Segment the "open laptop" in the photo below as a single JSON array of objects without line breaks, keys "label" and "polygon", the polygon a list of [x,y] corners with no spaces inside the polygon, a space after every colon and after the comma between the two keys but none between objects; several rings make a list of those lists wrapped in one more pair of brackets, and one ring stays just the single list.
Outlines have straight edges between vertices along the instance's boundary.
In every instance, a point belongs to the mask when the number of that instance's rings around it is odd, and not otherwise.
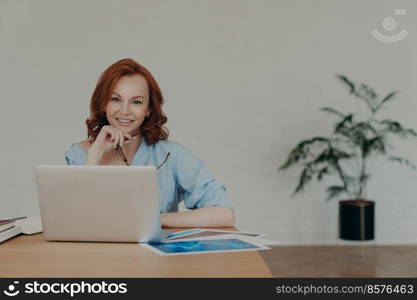
[{"label": "open laptop", "polygon": [[52,166],[40,165],[35,167],[36,182],[44,235],[47,241],[86,241],[109,242],[160,242],[162,238],[156,168],[151,166]]}]

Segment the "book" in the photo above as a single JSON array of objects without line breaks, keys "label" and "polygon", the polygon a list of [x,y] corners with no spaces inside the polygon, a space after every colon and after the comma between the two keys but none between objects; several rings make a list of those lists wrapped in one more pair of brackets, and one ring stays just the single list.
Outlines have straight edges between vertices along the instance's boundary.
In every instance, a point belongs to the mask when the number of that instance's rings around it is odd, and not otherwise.
[{"label": "book", "polygon": [[15,223],[13,222],[8,222],[10,223],[6,223],[2,225],[0,225],[0,234],[3,230],[4,231],[15,226]]},{"label": "book", "polygon": [[29,217],[21,217],[10,219],[6,219],[4,220],[0,219],[0,243],[1,243],[15,236],[20,234],[20,233],[28,235],[34,234],[42,232],[42,226],[41,221],[39,216],[31,216]]},{"label": "book", "polygon": [[26,218],[27,217],[17,217],[19,218],[5,219],[0,219],[0,232],[4,231],[15,226],[15,221]]},{"label": "book", "polygon": [[1,232],[0,233],[0,243],[1,243],[21,233],[22,232],[22,228],[19,226],[12,226],[14,227],[5,230]]}]

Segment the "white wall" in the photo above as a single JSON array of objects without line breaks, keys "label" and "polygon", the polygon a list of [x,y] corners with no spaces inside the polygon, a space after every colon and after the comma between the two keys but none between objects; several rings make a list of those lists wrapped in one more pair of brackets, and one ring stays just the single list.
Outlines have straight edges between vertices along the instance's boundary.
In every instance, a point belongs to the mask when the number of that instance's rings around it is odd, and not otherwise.
[{"label": "white wall", "polygon": [[[39,213],[32,169],[35,164],[63,164],[63,153],[69,145],[86,138],[84,122],[88,115],[89,103],[98,75],[110,64],[121,58],[132,57],[150,69],[160,84],[166,99],[166,110],[172,139],[184,144],[204,160],[220,181],[224,182],[236,207],[237,227],[243,230],[266,232],[273,238],[288,243],[335,243],[337,228],[337,202],[325,203],[324,184],[311,184],[305,193],[291,199],[291,194],[297,182],[300,169],[277,173],[277,168],[285,159],[290,149],[303,138],[329,133],[333,120],[317,110],[323,105],[351,111],[359,109],[356,100],[348,96],[345,88],[335,80],[334,73],[343,73],[355,80],[369,83],[383,94],[395,89],[401,91],[396,102],[391,104],[386,112],[387,116],[400,119],[406,126],[416,128],[417,62],[416,56],[417,2],[413,0],[395,1],[368,0],[344,1],[325,0],[245,1],[55,1],[51,0],[29,1],[1,0],[0,5],[0,85],[1,97],[0,216],[30,215]],[[377,201],[376,243],[417,243],[417,172],[389,165],[379,171],[370,184],[369,197]],[[400,29],[405,29],[410,33],[402,41],[392,44],[382,43],[371,36],[370,31],[377,27],[383,33],[381,22],[388,16],[396,17]],[[401,144],[400,152],[417,162],[417,142]],[[394,16],[395,8],[407,9],[407,15]]]}]

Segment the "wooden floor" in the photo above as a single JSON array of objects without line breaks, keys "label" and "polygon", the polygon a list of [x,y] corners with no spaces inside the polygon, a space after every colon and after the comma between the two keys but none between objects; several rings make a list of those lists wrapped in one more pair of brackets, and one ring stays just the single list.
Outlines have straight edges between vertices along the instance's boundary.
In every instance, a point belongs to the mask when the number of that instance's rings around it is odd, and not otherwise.
[{"label": "wooden floor", "polygon": [[268,266],[271,272],[273,277],[417,277],[417,246],[413,245],[407,246],[368,246],[282,246],[274,247],[270,250],[262,251],[259,252]]}]

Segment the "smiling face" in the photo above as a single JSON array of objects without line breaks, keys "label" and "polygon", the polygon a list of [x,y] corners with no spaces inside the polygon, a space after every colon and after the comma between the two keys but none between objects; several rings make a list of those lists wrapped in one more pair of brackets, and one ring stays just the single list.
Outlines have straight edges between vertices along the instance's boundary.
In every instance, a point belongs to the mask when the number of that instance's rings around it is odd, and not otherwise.
[{"label": "smiling face", "polygon": [[107,119],[111,126],[131,135],[136,135],[139,131],[141,125],[146,117],[149,117],[150,113],[149,106],[149,92],[148,85],[145,78],[140,74],[121,77],[112,91],[111,98],[107,104],[105,110]]}]

